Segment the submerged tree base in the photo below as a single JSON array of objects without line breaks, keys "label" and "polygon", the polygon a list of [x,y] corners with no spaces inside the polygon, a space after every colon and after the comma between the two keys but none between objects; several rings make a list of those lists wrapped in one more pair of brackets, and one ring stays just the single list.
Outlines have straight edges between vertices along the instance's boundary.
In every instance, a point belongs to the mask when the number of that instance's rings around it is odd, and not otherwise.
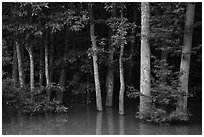
[{"label": "submerged tree base", "polygon": [[137,113],[135,117],[135,118],[140,120],[142,121],[154,123],[161,124],[169,124],[175,122],[183,122],[181,121],[185,122],[189,120],[190,113],[178,113],[178,111],[173,111],[169,113],[168,114],[165,110],[158,108],[153,108],[151,112],[147,113],[142,113],[142,114],[138,112]]}]

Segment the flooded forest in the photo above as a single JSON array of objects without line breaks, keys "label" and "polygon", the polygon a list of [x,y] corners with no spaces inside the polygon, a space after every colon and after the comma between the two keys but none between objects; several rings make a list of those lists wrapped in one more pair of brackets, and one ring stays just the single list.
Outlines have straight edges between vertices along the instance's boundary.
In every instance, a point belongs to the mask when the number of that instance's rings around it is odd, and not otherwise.
[{"label": "flooded forest", "polygon": [[202,2],[196,2],[2,2],[2,127],[2,135],[9,135],[190,135],[202,135]]}]

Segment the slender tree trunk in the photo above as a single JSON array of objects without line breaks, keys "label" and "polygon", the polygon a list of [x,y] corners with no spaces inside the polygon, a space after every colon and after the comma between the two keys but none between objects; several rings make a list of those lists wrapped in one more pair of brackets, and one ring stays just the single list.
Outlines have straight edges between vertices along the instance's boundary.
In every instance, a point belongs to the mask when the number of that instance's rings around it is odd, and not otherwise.
[{"label": "slender tree trunk", "polygon": [[13,48],[13,60],[12,64],[13,62],[12,67],[12,77],[14,81],[14,85],[16,85],[18,76],[17,69],[17,54],[15,46]]},{"label": "slender tree trunk", "polygon": [[102,107],[101,93],[100,82],[99,77],[99,73],[97,61],[98,60],[97,55],[97,51],[96,38],[94,34],[94,27],[95,27],[93,22],[93,18],[92,7],[91,3],[89,3],[88,8],[89,8],[90,20],[91,21],[90,24],[90,35],[92,44],[93,56],[92,54],[93,59],[94,75],[95,84],[96,98],[96,103],[97,109],[98,111],[102,111],[103,110]]},{"label": "slender tree trunk", "polygon": [[[181,96],[183,97],[178,100],[178,106],[177,111],[185,113],[187,113],[187,103],[188,85],[189,78],[190,60],[191,56],[192,42],[193,28],[192,26],[194,22],[194,16],[195,8],[195,4],[191,3],[188,3],[186,13],[185,31],[184,35],[184,39],[183,43],[184,43],[182,50],[182,54],[181,59],[180,69],[183,74],[180,78],[181,85],[180,83],[181,89],[181,91],[184,91],[185,95]],[[183,118],[186,119],[187,119],[187,117]]]},{"label": "slender tree trunk", "polygon": [[44,75],[43,71],[44,73],[43,68],[43,58],[44,60],[43,55],[43,51],[42,46],[44,45],[41,45],[40,48],[40,59],[39,72],[39,86],[43,86],[43,73]]},{"label": "slender tree trunk", "polygon": [[141,16],[142,14],[141,21],[141,66],[140,71],[141,69],[140,76],[140,90],[141,94],[146,95],[146,96],[141,96],[140,97],[140,107],[139,112],[141,117],[143,115],[141,114],[146,114],[150,113],[151,109],[151,101],[150,99],[146,97],[147,96],[151,97],[151,89],[150,72],[150,50],[148,38],[149,34],[149,24],[150,10],[149,3],[147,2],[142,2],[141,7]]},{"label": "slender tree trunk", "polygon": [[25,86],[24,77],[23,65],[22,64],[21,49],[19,44],[16,40],[15,43],[17,55],[18,66],[19,76],[20,87],[21,87]]},{"label": "slender tree trunk", "polygon": [[[120,46],[120,51],[119,60],[119,64],[120,80],[120,84],[119,99],[119,113],[120,115],[124,115],[124,97],[125,87],[124,72],[123,58],[124,50],[124,45],[123,42]],[[121,11],[121,18],[123,18],[123,8]]]},{"label": "slender tree trunk", "polygon": [[35,86],[34,85],[34,61],[33,52],[33,48],[32,44],[29,48],[28,45],[28,43],[26,43],[25,48],[26,46],[26,50],[27,50],[29,54],[30,64],[30,85],[31,99],[33,103],[33,98],[34,92],[33,94]]},{"label": "slender tree trunk", "polygon": [[49,58],[48,53],[48,32],[46,32],[45,37],[45,69],[46,83],[46,87],[47,99],[47,103],[49,103],[50,99],[50,85],[49,70],[49,61],[48,56]]},{"label": "slender tree trunk", "polygon": [[54,34],[49,35],[52,37],[50,37],[51,39],[50,49],[49,62],[49,71],[50,81],[52,84],[53,80],[53,72],[54,68],[53,70],[53,65],[54,61],[53,63],[54,59]]},{"label": "slender tree trunk", "polygon": [[124,114],[124,96],[125,86],[124,75],[123,60],[124,45],[121,45],[120,53],[119,62],[120,79],[120,85],[119,100],[119,114],[122,115]]},{"label": "slender tree trunk", "polygon": [[[64,49],[63,58],[61,69],[59,83],[61,87],[64,87],[66,82],[66,78],[67,70],[65,66],[64,60],[69,49],[68,39],[69,37],[70,30],[68,24],[66,27],[65,43]],[[58,91],[57,94],[57,100],[61,103],[63,103],[63,93],[62,91]]]},{"label": "slender tree trunk", "polygon": [[[114,84],[114,74],[113,63],[109,63],[108,66],[108,72],[106,78],[106,88],[107,92],[106,101],[106,106],[111,107],[112,105],[113,96]],[[112,62],[113,60],[114,54],[114,50],[115,50],[113,46],[112,48],[112,40],[111,40],[110,41],[109,48],[109,53],[110,51],[109,55],[108,60]],[[116,15],[116,3],[113,3],[112,17],[115,17]],[[112,30],[109,30],[109,32],[110,38],[110,40],[112,36],[113,34]]]},{"label": "slender tree trunk", "polygon": [[86,104],[89,104],[90,102],[90,93],[89,88],[90,80],[89,82],[90,76],[88,73],[86,77],[87,77],[87,81],[86,79],[87,83],[86,94],[87,95],[86,98]]}]

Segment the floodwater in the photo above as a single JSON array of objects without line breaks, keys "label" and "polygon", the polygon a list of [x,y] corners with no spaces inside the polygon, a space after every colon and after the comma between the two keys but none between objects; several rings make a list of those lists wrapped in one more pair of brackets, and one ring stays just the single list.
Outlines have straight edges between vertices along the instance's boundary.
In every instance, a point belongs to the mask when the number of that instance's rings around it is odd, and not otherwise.
[{"label": "floodwater", "polygon": [[136,110],[129,108],[126,109],[126,115],[122,116],[118,116],[118,110],[111,108],[105,108],[103,112],[97,112],[95,106],[91,105],[88,106],[84,105],[79,105],[71,108],[68,114],[47,114],[35,116],[29,117],[31,116],[22,116],[18,114],[13,115],[12,113],[3,114],[3,118],[2,133],[4,135],[10,134],[11,135],[15,134],[16,135],[50,135],[102,135],[147,135],[175,135],[202,134],[202,122],[200,116],[198,120],[193,120],[188,123],[183,124],[179,124],[168,126],[162,126],[154,124],[141,122],[133,118]]}]

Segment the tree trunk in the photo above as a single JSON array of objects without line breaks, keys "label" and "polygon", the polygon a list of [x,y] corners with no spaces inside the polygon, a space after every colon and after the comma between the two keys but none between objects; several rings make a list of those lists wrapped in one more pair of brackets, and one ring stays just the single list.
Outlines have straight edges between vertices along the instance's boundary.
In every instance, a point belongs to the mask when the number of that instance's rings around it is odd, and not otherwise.
[{"label": "tree trunk", "polygon": [[32,103],[33,102],[33,98],[34,92],[33,94],[35,86],[34,85],[34,63],[33,52],[33,48],[32,44],[29,48],[27,44],[28,44],[28,43],[25,44],[26,50],[27,50],[29,54],[30,66],[30,85],[31,99]]},{"label": "tree trunk", "polygon": [[151,89],[150,72],[150,50],[148,38],[149,36],[149,22],[150,12],[149,3],[147,2],[142,2],[141,7],[141,16],[142,14],[141,21],[141,60],[140,77],[140,90],[141,94],[145,95],[147,95],[145,96],[140,96],[140,107],[139,112],[141,117],[143,114],[147,114],[150,113],[151,109],[151,102],[150,98],[145,97],[148,96],[151,97]]},{"label": "tree trunk", "polygon": [[[195,8],[195,4],[191,3],[188,3],[187,9],[186,12],[186,17],[185,28],[183,45],[182,52],[180,68],[181,73],[183,73],[183,75],[181,75],[180,79],[181,85],[180,83],[181,89],[181,91],[184,91],[185,95],[182,96],[178,101],[178,106],[177,111],[184,113],[187,113],[187,102],[188,86],[189,76],[190,62],[191,54],[192,44],[193,26],[192,28],[194,21],[194,16]],[[185,119],[188,117],[184,118]]]},{"label": "tree trunk", "polygon": [[123,60],[124,45],[121,45],[120,53],[119,62],[120,79],[120,85],[119,100],[119,114],[122,115],[124,114],[124,94],[125,88],[124,75]]},{"label": "tree trunk", "polygon": [[44,73],[43,68],[43,51],[42,46],[44,45],[41,45],[40,48],[40,59],[39,72],[39,86],[43,86],[43,73],[44,75],[43,71]]},{"label": "tree trunk", "polygon": [[50,46],[49,50],[50,48],[49,62],[49,71],[50,81],[52,84],[53,80],[53,72],[54,68],[53,70],[53,65],[54,61],[53,63],[54,59],[54,34],[53,33],[49,36],[51,36],[51,42]]},{"label": "tree trunk", "polygon": [[[114,50],[115,50],[113,46],[112,47],[112,42],[111,38],[113,34],[112,30],[109,30],[110,40],[109,49],[109,53],[110,51],[108,59],[111,63],[108,64],[108,72],[106,78],[106,88],[107,92],[106,101],[106,106],[111,107],[112,105],[113,94],[114,86],[114,74],[113,63],[112,63],[114,55]],[[116,15],[116,3],[113,3],[112,17],[115,17]]]},{"label": "tree trunk", "polygon": [[99,77],[99,73],[97,61],[98,60],[97,57],[97,51],[96,38],[94,34],[94,26],[95,28],[93,21],[92,7],[91,3],[89,3],[88,8],[89,8],[90,20],[90,35],[92,44],[93,56],[92,54],[93,59],[94,75],[95,84],[96,98],[96,103],[97,109],[98,111],[102,111],[102,106],[101,93],[100,82]]},{"label": "tree trunk", "polygon": [[[67,71],[65,65],[64,60],[69,49],[68,39],[70,31],[68,24],[66,27],[65,43],[64,49],[63,58],[61,69],[59,83],[61,87],[64,87],[66,82],[66,77]],[[63,103],[63,93],[62,91],[58,91],[57,94],[57,100],[61,103]]]},{"label": "tree trunk", "polygon": [[48,53],[48,32],[46,32],[45,37],[45,69],[46,83],[46,89],[47,99],[47,103],[49,103],[50,99],[50,85],[49,70],[49,61],[48,56],[49,58]]},{"label": "tree trunk", "polygon": [[13,60],[12,64],[13,62],[12,67],[12,77],[14,81],[14,85],[16,85],[18,76],[17,69],[17,54],[15,46],[13,48]]},{"label": "tree trunk", "polygon": [[24,77],[23,65],[22,64],[21,49],[19,44],[16,40],[15,43],[17,55],[18,66],[19,76],[20,87],[21,87],[25,86]]},{"label": "tree trunk", "polygon": [[[119,62],[119,66],[120,80],[120,84],[119,99],[119,113],[120,115],[124,115],[124,96],[125,88],[124,73],[123,59],[124,49],[124,45],[125,44],[121,43],[120,48]],[[122,7],[121,14],[121,18],[123,18],[123,13],[124,15],[123,10],[123,9]]]}]

